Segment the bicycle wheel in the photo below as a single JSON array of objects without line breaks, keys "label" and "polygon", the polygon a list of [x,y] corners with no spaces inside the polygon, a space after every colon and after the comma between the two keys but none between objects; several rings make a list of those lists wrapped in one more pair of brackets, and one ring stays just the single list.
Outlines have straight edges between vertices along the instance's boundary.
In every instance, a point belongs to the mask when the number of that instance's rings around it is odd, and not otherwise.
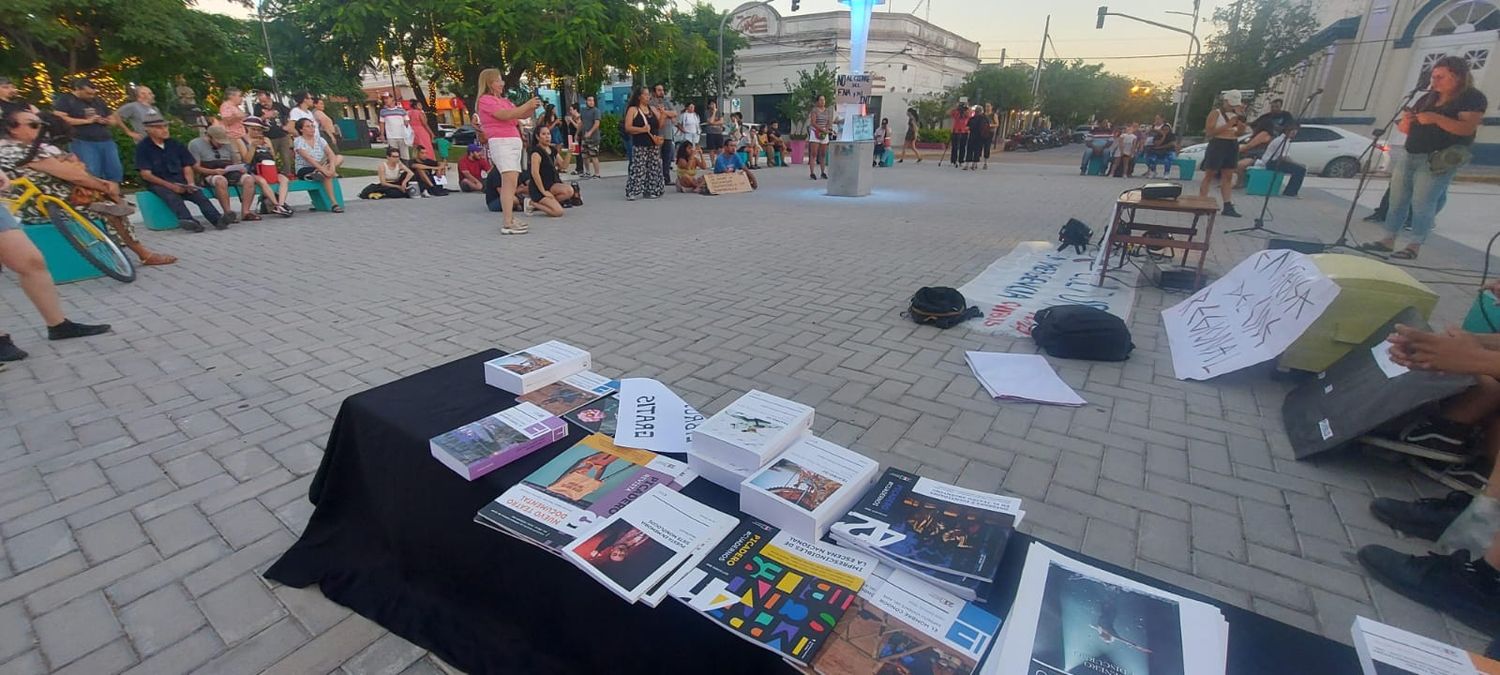
[{"label": "bicycle wheel", "polygon": [[114,279],[127,283],[135,281],[136,273],[133,264],[111,239],[93,222],[59,199],[42,197],[39,204],[57,229],[82,257],[97,269]]}]

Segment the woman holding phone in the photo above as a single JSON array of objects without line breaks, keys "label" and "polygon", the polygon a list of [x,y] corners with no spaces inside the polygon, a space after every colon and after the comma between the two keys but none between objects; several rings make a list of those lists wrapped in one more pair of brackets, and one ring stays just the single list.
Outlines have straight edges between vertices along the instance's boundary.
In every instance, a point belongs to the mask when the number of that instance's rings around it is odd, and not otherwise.
[{"label": "woman holding phone", "polygon": [[1248,129],[1243,117],[1244,107],[1241,93],[1237,90],[1228,90],[1221,94],[1220,105],[1209,113],[1205,123],[1205,136],[1209,139],[1202,166],[1204,177],[1199,190],[1199,197],[1207,197],[1211,185],[1217,179],[1222,199],[1222,214],[1229,217],[1241,217],[1232,204],[1232,186],[1238,163],[1238,137]]},{"label": "woman holding phone", "polygon": [[501,177],[500,202],[503,219],[501,235],[526,234],[528,230],[525,224],[516,222],[513,211],[515,193],[523,162],[523,147],[519,121],[531,118],[542,102],[534,95],[522,105],[516,106],[503,96],[504,83],[499,69],[489,68],[480,72],[478,79],[478,94],[476,109],[482,134],[487,140],[490,158]]},{"label": "woman holding phone", "polygon": [[642,196],[648,199],[659,199],[664,193],[662,169],[657,149],[663,142],[663,138],[654,133],[658,123],[651,106],[649,90],[638,86],[631,95],[630,106],[626,112],[624,126],[634,151],[629,160],[626,188],[626,199],[631,202]]}]

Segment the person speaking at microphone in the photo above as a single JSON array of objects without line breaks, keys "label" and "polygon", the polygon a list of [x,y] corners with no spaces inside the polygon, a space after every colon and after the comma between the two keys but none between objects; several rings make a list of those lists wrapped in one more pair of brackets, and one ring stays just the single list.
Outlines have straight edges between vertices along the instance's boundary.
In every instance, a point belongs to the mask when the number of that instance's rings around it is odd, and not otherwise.
[{"label": "person speaking at microphone", "polygon": [[[1470,149],[1488,104],[1487,97],[1474,87],[1469,64],[1462,56],[1446,56],[1436,61],[1431,71],[1431,90],[1406,109],[1397,125],[1399,130],[1407,135],[1403,152],[1394,157],[1390,187],[1390,204],[1384,224],[1386,235],[1382,240],[1360,246],[1361,250],[1391,254],[1392,258],[1402,260],[1415,259],[1423,242],[1434,226],[1437,209],[1458,169],[1469,162],[1472,156]],[[1395,252],[1396,239],[1405,223],[1408,208],[1411,214],[1411,235],[1405,248]]]}]

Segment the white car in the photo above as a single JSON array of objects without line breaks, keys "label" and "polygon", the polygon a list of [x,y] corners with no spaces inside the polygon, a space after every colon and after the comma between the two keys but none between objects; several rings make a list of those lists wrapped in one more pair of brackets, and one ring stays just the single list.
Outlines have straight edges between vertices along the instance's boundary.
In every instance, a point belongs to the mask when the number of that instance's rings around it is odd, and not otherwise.
[{"label": "white car", "polygon": [[[1367,148],[1371,139],[1340,127],[1314,124],[1302,124],[1288,152],[1291,159],[1307,167],[1309,172],[1320,174],[1327,177],[1347,178],[1357,176],[1360,170],[1359,158]],[[1375,154],[1370,165],[1371,171],[1381,171],[1388,167],[1389,153],[1386,143],[1382,141],[1377,145]],[[1201,164],[1207,144],[1202,143],[1182,149],[1177,157],[1194,159]],[[1238,139],[1242,144],[1250,139],[1248,134]]]},{"label": "white car", "polygon": [[451,137],[453,133],[457,130],[456,126],[451,124],[439,123],[437,126],[438,137],[446,139]]}]

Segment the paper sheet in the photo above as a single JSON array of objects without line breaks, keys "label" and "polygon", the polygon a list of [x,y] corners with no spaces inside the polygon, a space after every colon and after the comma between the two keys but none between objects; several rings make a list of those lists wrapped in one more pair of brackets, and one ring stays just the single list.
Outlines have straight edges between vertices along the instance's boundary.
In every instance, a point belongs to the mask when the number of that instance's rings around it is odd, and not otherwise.
[{"label": "paper sheet", "polygon": [[1410,369],[1394,362],[1391,358],[1390,353],[1391,343],[1382,341],[1372,347],[1371,352],[1376,364],[1388,379],[1397,377],[1411,371]]},{"label": "paper sheet", "polygon": [[997,399],[1022,401],[1070,406],[1082,406],[1087,402],[1061,379],[1043,356],[1034,354],[1012,354],[969,351],[966,358],[976,377],[991,395]]},{"label": "paper sheet", "polygon": [[685,454],[688,450],[689,439],[693,429],[703,422],[704,417],[662,383],[650,378],[625,378],[620,381],[619,404],[614,442],[619,446],[643,449],[669,454]]}]

